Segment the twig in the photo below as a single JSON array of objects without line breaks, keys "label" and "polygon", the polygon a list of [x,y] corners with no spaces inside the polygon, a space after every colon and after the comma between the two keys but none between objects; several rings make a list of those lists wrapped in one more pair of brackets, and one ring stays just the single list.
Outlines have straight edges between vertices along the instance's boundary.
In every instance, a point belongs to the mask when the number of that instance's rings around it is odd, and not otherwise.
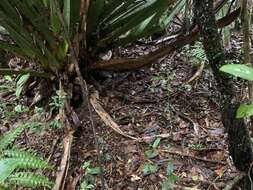
[{"label": "twig", "polygon": [[196,72],[187,82],[188,83],[190,83],[201,76],[202,73],[205,65],[204,62],[205,61],[202,61],[200,66]]},{"label": "twig", "polygon": [[178,155],[178,156],[191,158],[199,161],[212,163],[213,164],[218,164],[225,165],[226,163],[222,161],[214,160],[206,159],[196,156],[188,154],[183,153],[178,151],[164,150],[160,150],[163,152],[165,152],[171,154]]},{"label": "twig", "polygon": [[64,187],[66,178],[68,171],[69,162],[71,146],[73,138],[73,132],[69,132],[65,137],[63,141],[64,147],[64,151],[60,166],[59,172],[58,172],[54,187],[53,186],[53,190],[64,190]]},{"label": "twig", "polygon": [[57,138],[53,140],[53,141],[49,155],[47,159],[47,162],[49,162],[55,150],[56,145],[59,139],[60,138]]},{"label": "twig", "polygon": [[97,113],[106,125],[110,127],[115,131],[125,137],[129,138],[133,140],[137,140],[137,138],[131,136],[126,134],[119,128],[118,124],[114,122],[110,115],[104,110],[102,106],[98,103],[96,95],[97,96],[99,96],[94,93],[91,96],[90,100],[91,104]]}]

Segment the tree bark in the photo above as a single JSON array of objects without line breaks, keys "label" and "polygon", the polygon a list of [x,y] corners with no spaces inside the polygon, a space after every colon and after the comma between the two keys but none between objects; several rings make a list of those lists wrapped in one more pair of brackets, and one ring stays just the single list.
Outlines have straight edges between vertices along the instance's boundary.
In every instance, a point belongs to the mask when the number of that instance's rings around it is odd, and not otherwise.
[{"label": "tree bark", "polygon": [[218,86],[219,90],[222,95],[223,105],[226,105],[230,103],[234,95],[234,91],[232,82],[229,76],[219,71],[220,67],[225,64],[225,56],[221,38],[218,32],[218,27],[216,23],[214,9],[214,5],[213,7],[214,1],[212,0],[194,0],[194,11],[196,22],[198,26],[200,31],[200,35],[203,39],[203,44],[205,51],[206,55],[208,59]]},{"label": "tree bark", "polygon": [[[240,104],[231,104],[235,94],[232,81],[228,76],[220,72],[219,69],[225,62],[225,56],[224,51],[222,45],[222,41],[220,36],[218,32],[218,28],[216,24],[214,11],[213,10],[213,0],[194,0],[194,11],[197,25],[199,26],[200,31],[200,35],[203,39],[203,43],[205,51],[214,75],[217,82],[220,93],[223,95],[222,100],[223,98],[222,107],[224,108],[222,116],[222,121],[223,125],[227,131],[228,135],[228,142],[229,152],[237,169],[246,173],[251,169],[251,164],[253,160],[253,153],[251,145],[251,141],[248,130],[243,119],[236,119],[236,112]],[[243,189],[247,190],[250,189],[249,180],[246,176],[243,180]]]}]

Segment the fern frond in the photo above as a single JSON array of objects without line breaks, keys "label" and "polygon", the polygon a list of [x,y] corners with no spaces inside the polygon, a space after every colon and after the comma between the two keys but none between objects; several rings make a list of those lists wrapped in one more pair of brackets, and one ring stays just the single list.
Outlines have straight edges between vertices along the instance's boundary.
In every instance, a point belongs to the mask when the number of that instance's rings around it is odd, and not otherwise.
[{"label": "fern frond", "polygon": [[16,159],[17,163],[17,168],[22,169],[50,169],[52,168],[47,162],[35,157],[31,158],[33,157],[29,157],[27,158],[14,158],[12,159]]},{"label": "fern frond", "polygon": [[15,148],[16,149],[11,149],[5,150],[2,152],[3,156],[7,157],[16,158],[32,158],[36,157],[36,153],[32,152],[32,150],[22,150]]},{"label": "fern frond", "polygon": [[40,175],[29,172],[16,172],[16,173],[12,175],[8,178],[8,182],[11,184],[20,185],[26,187],[36,188],[37,187],[46,187],[50,188],[52,187],[54,183],[47,178],[47,177]]},{"label": "fern frond", "polygon": [[22,125],[22,126],[15,128],[11,130],[0,139],[0,151],[2,151],[8,147],[23,131],[25,129],[26,125]]},{"label": "fern frond", "polygon": [[11,189],[8,184],[4,183],[0,183],[0,190],[11,190]]},{"label": "fern frond", "polygon": [[41,159],[34,153],[30,150],[28,151],[16,149],[11,149],[13,150],[7,150],[3,151],[3,155],[4,155],[7,157],[12,158],[17,160],[17,166],[18,168],[27,169],[51,169],[52,167],[45,161]]}]

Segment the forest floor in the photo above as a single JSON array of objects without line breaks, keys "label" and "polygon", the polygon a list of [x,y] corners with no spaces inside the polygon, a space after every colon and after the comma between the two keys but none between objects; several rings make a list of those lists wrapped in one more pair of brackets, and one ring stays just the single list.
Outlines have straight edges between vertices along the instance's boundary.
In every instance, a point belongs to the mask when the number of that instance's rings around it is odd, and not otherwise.
[{"label": "forest floor", "polygon": [[[226,134],[222,126],[220,116],[220,97],[212,74],[207,63],[199,77],[189,83],[189,79],[198,71],[199,65],[193,66],[185,49],[174,53],[156,63],[151,67],[128,73],[106,73],[103,79],[97,78],[95,86],[99,93],[99,102],[124,133],[138,138],[151,137],[141,142],[125,137],[106,126],[99,116],[93,110],[93,119],[95,123],[96,135],[101,154],[103,173],[106,189],[121,190],[187,189],[214,190],[222,189],[239,174],[233,166],[231,159],[228,155],[226,140]],[[77,114],[83,118],[83,127],[74,133],[74,139],[72,144],[69,171],[73,178],[69,184],[82,178],[89,184],[94,184],[97,189],[101,189],[101,181],[99,175],[84,176],[81,166],[90,162],[90,169],[101,166],[97,160],[97,152],[94,142],[94,137],[89,118],[84,105],[77,109]],[[35,131],[25,132],[17,141],[18,145],[35,150],[40,156],[47,160],[55,167],[59,166],[63,153],[63,132],[61,128],[46,126],[38,128],[34,127]],[[1,99],[1,134],[37,116],[31,111],[15,114],[13,110],[16,105],[21,103],[15,100],[15,93],[8,93]],[[146,51],[150,51],[150,47],[136,45],[120,51],[120,55],[129,57],[136,56]],[[238,99],[246,99],[246,83],[242,81],[236,81]],[[238,51],[239,40],[235,39],[232,43],[232,51]],[[1,79],[1,85],[7,84],[6,80]],[[55,172],[50,177],[55,177]]]}]

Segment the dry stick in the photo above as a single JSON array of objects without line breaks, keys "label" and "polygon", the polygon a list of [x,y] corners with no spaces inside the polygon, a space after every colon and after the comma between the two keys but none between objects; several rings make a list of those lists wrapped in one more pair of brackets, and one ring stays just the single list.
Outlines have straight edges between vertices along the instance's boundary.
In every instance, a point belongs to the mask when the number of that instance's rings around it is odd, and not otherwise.
[{"label": "dry stick", "polygon": [[125,133],[121,130],[119,126],[104,109],[100,104],[97,99],[98,99],[98,92],[91,94],[90,99],[91,104],[104,123],[109,127],[116,132],[121,135],[137,142],[144,142],[157,138],[167,138],[171,136],[171,134],[169,133],[162,134],[150,136],[142,137],[139,138],[131,136]]},{"label": "dry stick", "polygon": [[[89,115],[92,127],[94,138],[96,148],[98,157],[98,161],[101,169],[102,167],[101,155],[100,152],[95,127],[90,104],[88,96],[89,96],[87,85],[86,81],[83,79],[78,63],[78,56],[75,48],[68,36],[68,35],[65,23],[62,15],[59,8],[59,4],[57,4],[58,13],[59,15],[60,21],[63,27],[65,35],[66,38],[70,48],[70,52],[72,60],[71,60],[75,67],[76,72],[79,79],[80,84],[82,93],[82,97],[84,101],[86,100],[87,105],[89,113]],[[103,175],[103,170],[100,174],[101,182],[102,189],[105,189],[105,183]],[[75,45],[77,46],[75,47],[79,47],[79,41],[76,41]],[[76,34],[77,40],[79,35],[80,34]],[[55,0],[54,3],[56,4]]]},{"label": "dry stick", "polygon": [[[69,113],[68,106],[69,108],[68,103],[69,102],[65,101],[64,106],[60,109],[59,114],[62,120],[62,123],[64,123],[66,128],[67,128],[68,133],[67,134],[64,138],[63,141],[64,149],[63,156],[61,160],[60,168],[56,178],[55,184],[53,188],[53,190],[64,190],[65,186],[66,178],[68,173],[69,165],[70,154],[73,137],[73,132],[75,131],[71,129],[71,126],[68,119],[67,120],[65,109],[67,109]],[[61,79],[59,81],[59,86],[60,92],[63,92],[63,87]]]},{"label": "dry stick", "polygon": [[65,137],[63,141],[64,145],[64,151],[60,166],[59,172],[56,179],[55,186],[54,185],[53,190],[64,190],[64,187],[67,174],[69,165],[69,161],[70,155],[71,146],[73,138],[73,133],[71,132],[69,132],[66,137]]},{"label": "dry stick", "polygon": [[252,165],[251,163],[249,170],[248,168],[248,173],[247,174],[250,182],[251,188],[251,190],[253,190],[253,182],[251,177],[252,169]]},{"label": "dry stick", "polygon": [[200,66],[196,72],[187,82],[188,83],[190,83],[199,77],[200,77],[203,71],[204,67],[205,66],[204,61],[202,61]]},{"label": "dry stick", "polygon": [[98,102],[96,96],[96,95],[94,92],[91,96],[90,100],[91,104],[97,113],[101,118],[106,125],[110,127],[115,131],[125,137],[129,138],[133,140],[137,140],[137,138],[131,136],[124,133],[119,127],[112,119],[111,117],[103,108]]},{"label": "dry stick", "polygon": [[187,154],[177,151],[166,150],[162,150],[160,151],[165,152],[171,154],[177,155],[179,156],[191,158],[199,161],[212,163],[213,164],[217,164],[226,165],[226,163],[222,161],[207,159],[202,158],[197,156]]}]

